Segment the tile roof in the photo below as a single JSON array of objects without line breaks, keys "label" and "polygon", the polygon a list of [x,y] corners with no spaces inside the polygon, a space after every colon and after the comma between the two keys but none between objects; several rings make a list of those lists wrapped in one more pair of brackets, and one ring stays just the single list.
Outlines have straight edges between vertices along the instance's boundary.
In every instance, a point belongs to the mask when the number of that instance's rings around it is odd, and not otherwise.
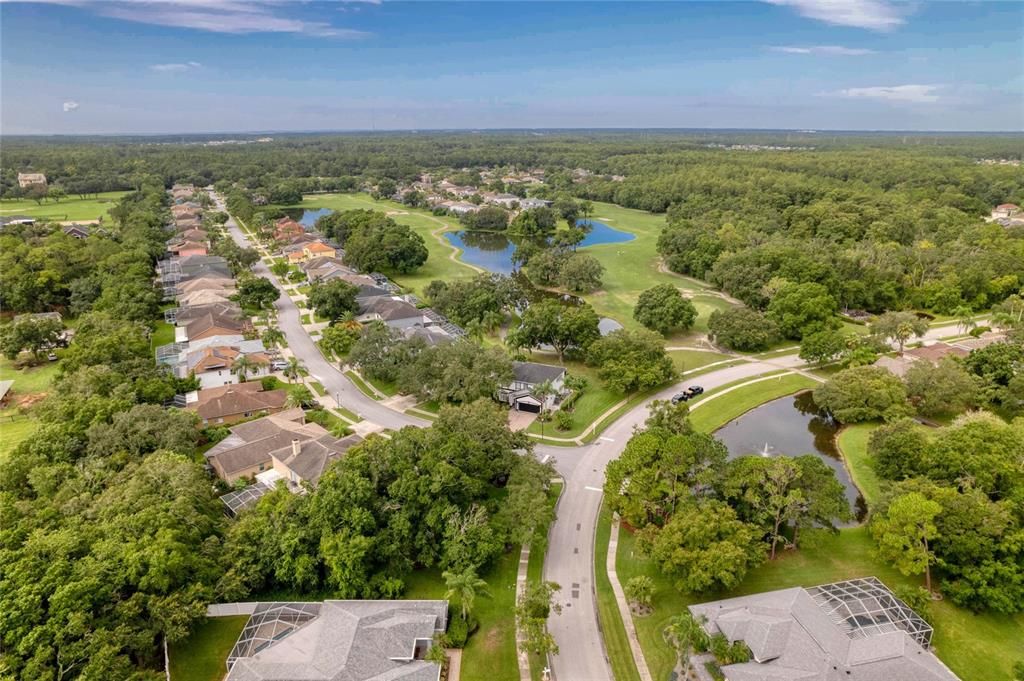
[{"label": "tile roof", "polygon": [[304,423],[304,413],[299,407],[234,426],[230,430],[231,434],[205,453],[207,459],[216,461],[227,476],[249,469],[262,463],[267,464],[271,462],[271,453],[290,446],[293,439],[307,440],[321,437],[328,434],[324,428],[314,423]]},{"label": "tile roof", "polygon": [[904,354],[914,358],[925,359],[933,363],[937,362],[944,357],[949,356],[963,357],[968,355],[969,351],[940,341],[930,345],[906,350]]},{"label": "tile roof", "polygon": [[256,413],[264,410],[279,409],[283,408],[287,399],[287,390],[283,389],[264,391],[260,382],[246,382],[238,384],[233,384],[197,391],[197,401],[187,405],[186,409],[194,411],[204,420],[209,420],[248,413]]},{"label": "tile roof", "polygon": [[325,435],[313,440],[308,440],[297,443],[291,443],[287,446],[270,453],[271,457],[293,472],[304,481],[315,485],[329,464],[339,459],[348,449],[362,441],[361,437],[357,435],[351,435],[341,438],[336,438],[330,435]]},{"label": "tile roof", "polygon": [[562,367],[558,366],[527,362],[513,362],[513,373],[515,381],[534,385],[549,381],[555,380],[566,373],[566,369]]}]

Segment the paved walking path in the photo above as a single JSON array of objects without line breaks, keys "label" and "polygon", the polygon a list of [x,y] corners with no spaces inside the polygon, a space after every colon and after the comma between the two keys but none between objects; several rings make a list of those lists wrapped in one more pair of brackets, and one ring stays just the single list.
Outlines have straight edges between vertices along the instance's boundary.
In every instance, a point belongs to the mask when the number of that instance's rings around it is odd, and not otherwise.
[{"label": "paved walking path", "polygon": [[606,560],[606,570],[613,590],[620,615],[623,622],[634,662],[638,671],[641,681],[653,681],[637,635],[630,608],[622,587],[617,576],[616,561],[617,547],[620,525],[620,520],[617,513],[613,519],[611,529]]},{"label": "paved walking path", "polygon": [[[530,545],[523,545],[521,549],[516,581],[516,603],[524,596],[527,586]],[[529,656],[521,647],[524,637],[522,630],[516,617],[516,650],[520,681],[531,681]]]}]

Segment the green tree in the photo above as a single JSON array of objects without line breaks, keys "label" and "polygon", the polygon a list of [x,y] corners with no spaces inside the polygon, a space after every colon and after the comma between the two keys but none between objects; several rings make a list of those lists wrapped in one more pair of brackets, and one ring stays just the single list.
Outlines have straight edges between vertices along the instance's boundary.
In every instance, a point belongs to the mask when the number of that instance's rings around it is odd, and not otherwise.
[{"label": "green tree", "polygon": [[935,561],[935,555],[928,543],[939,536],[935,524],[935,518],[943,510],[940,505],[918,493],[914,492],[894,498],[884,513],[877,515],[871,525],[871,531],[878,545],[878,556],[893,563],[903,575],[925,574],[925,588],[931,593],[931,566]]},{"label": "green tree", "polygon": [[242,354],[237,357],[232,365],[231,372],[237,376],[240,382],[245,382],[248,376],[258,372],[260,366],[247,355]]},{"label": "green tree", "polygon": [[670,382],[678,376],[675,366],[665,350],[662,338],[657,334],[646,329],[633,331],[620,329],[592,342],[588,348],[587,363],[598,367],[598,375],[609,387],[621,392],[632,392],[647,389]]},{"label": "green tree", "polygon": [[670,640],[677,653],[678,658],[684,669],[689,671],[693,669],[692,655],[696,652],[706,652],[710,646],[710,639],[701,622],[694,618],[689,612],[684,610],[681,614],[672,617],[664,633],[665,637]]},{"label": "green tree", "polygon": [[483,579],[478,577],[474,569],[470,567],[458,572],[448,571],[442,572],[442,577],[445,581],[446,587],[445,599],[458,601],[462,619],[467,620],[473,609],[476,595],[488,595],[487,584]]},{"label": "green tree", "polygon": [[786,283],[778,291],[769,304],[767,310],[768,317],[777,323],[782,336],[796,340],[834,325],[837,303],[824,285],[813,283]]},{"label": "green tree", "polygon": [[546,299],[530,305],[522,314],[520,326],[509,332],[506,341],[511,348],[531,348],[546,344],[553,346],[563,362],[566,351],[570,348],[585,349],[601,336],[598,328],[599,318],[590,306],[586,304],[575,306],[562,304],[554,300]]},{"label": "green tree", "polygon": [[907,388],[907,393],[911,403],[921,415],[931,417],[955,415],[977,405],[979,398],[978,383],[963,367],[961,363],[950,357],[945,357],[937,365],[927,361],[917,361],[910,366],[904,378]]},{"label": "green tree", "polygon": [[734,588],[741,582],[749,570],[764,561],[764,545],[760,540],[756,528],[738,519],[734,510],[721,501],[703,500],[680,510],[662,527],[650,525],[638,534],[638,545],[642,552],[656,562],[664,574],[672,579],[675,587],[682,592],[691,593]]},{"label": "green tree", "polygon": [[280,260],[282,261],[275,261],[270,267],[270,271],[279,278],[285,277],[290,272],[290,266],[286,261]]},{"label": "green tree", "polygon": [[732,307],[725,310],[714,310],[708,320],[709,333],[715,342],[731,349],[746,352],[763,350],[770,346],[779,336],[777,324],[759,311],[746,307]]},{"label": "green tree", "polygon": [[900,379],[885,369],[873,366],[860,366],[846,369],[834,375],[824,384],[815,389],[813,394],[815,403],[829,412],[842,423],[852,423],[878,419],[893,420],[910,414],[912,409],[907,399],[906,388]]},{"label": "green tree", "polygon": [[544,656],[558,653],[558,647],[553,638],[546,628],[546,622],[552,612],[560,614],[561,606],[554,602],[554,594],[562,588],[555,582],[543,581],[541,582],[528,582],[525,590],[519,597],[516,608],[516,618],[524,635],[520,645],[521,650],[537,655]]},{"label": "green tree", "polygon": [[23,350],[28,350],[32,355],[34,362],[38,363],[44,350],[57,346],[63,331],[63,324],[60,320],[46,318],[38,319],[28,317],[0,326],[0,350],[7,359],[14,361]]},{"label": "green tree", "polygon": [[928,322],[911,312],[887,312],[875,318],[870,327],[872,334],[889,341],[897,344],[898,351],[902,355],[906,343],[913,337],[921,337],[928,331]]},{"label": "green tree", "polygon": [[926,430],[909,417],[888,424],[884,424],[872,431],[868,441],[868,449],[874,469],[881,478],[896,481],[922,474],[926,470],[925,463],[927,451],[931,446],[931,440]]},{"label": "green tree", "polygon": [[511,382],[513,376],[511,360],[501,347],[483,347],[469,340],[459,340],[454,342],[424,348],[408,363],[398,368],[398,383],[401,391],[415,394],[425,400],[435,400],[443,402],[464,403],[495,396],[498,388]]},{"label": "green tree", "polygon": [[289,408],[304,408],[311,405],[314,400],[314,396],[307,386],[301,384],[297,384],[288,388],[286,400],[286,406]]},{"label": "green tree", "polygon": [[576,253],[571,255],[563,261],[559,269],[558,280],[560,285],[567,290],[577,293],[584,293],[591,292],[601,287],[604,268],[597,259],[584,253]]},{"label": "green tree", "polygon": [[271,281],[263,277],[245,277],[238,282],[238,303],[244,307],[259,309],[270,308],[280,295],[280,291]]},{"label": "green tree", "polygon": [[650,607],[652,602],[655,588],[654,582],[649,576],[643,575],[639,575],[631,578],[627,581],[623,588],[625,596],[631,602],[644,607]]},{"label": "green tree", "polygon": [[354,329],[341,322],[323,329],[321,333],[321,345],[328,352],[340,357],[348,354],[351,349],[360,336],[361,330],[358,326]]},{"label": "green tree", "polygon": [[346,263],[364,272],[380,271],[407,274],[417,269],[427,260],[428,252],[423,238],[406,225],[397,224],[390,218],[386,216],[378,220],[368,220],[358,226],[349,234],[344,242]]},{"label": "green tree", "polygon": [[286,367],[282,371],[283,374],[289,382],[298,380],[302,374],[303,368],[304,368],[302,362],[295,355],[288,358]]},{"label": "green tree", "polygon": [[848,337],[838,329],[832,328],[826,328],[803,337],[800,345],[799,358],[819,365],[823,365],[835,360],[848,350]]},{"label": "green tree", "polygon": [[697,312],[691,301],[684,297],[679,290],[671,284],[661,284],[641,293],[635,306],[633,315],[635,319],[646,327],[667,336],[674,329],[690,330],[697,317]]},{"label": "green tree", "polygon": [[317,283],[313,285],[307,300],[309,306],[313,308],[319,316],[330,320],[331,326],[347,313],[353,313],[359,310],[356,299],[359,289],[352,284],[340,279],[336,279],[325,283]]},{"label": "green tree", "polygon": [[278,328],[270,326],[261,334],[261,340],[265,347],[271,348],[282,345],[286,342],[286,338],[283,332]]}]

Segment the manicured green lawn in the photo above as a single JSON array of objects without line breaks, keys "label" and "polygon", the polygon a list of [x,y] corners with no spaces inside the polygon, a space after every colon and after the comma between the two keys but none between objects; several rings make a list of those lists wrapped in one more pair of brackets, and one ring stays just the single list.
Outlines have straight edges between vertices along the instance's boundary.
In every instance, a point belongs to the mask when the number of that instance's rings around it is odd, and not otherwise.
[{"label": "manicured green lawn", "polygon": [[773,399],[817,386],[815,381],[798,374],[780,374],[778,378],[769,378],[731,391],[723,394],[722,391],[732,385],[746,382],[753,379],[744,379],[709,392],[693,406],[690,420],[696,430],[707,432],[713,432],[728,422],[757,406]]},{"label": "manicured green lawn", "polygon": [[55,221],[92,220],[102,218],[108,220],[107,211],[113,206],[115,201],[128,192],[108,192],[99,194],[94,198],[82,199],[71,195],[57,203],[51,200],[45,200],[41,206],[31,199],[6,199],[0,200],[0,215],[5,216],[22,215]]},{"label": "manicured green lawn", "polygon": [[[624,530],[620,532],[617,568],[621,582],[641,573],[650,576],[656,584],[654,615],[634,620],[654,679],[665,679],[675,663],[675,653],[660,635],[670,619],[688,604],[795,586],[811,586],[850,578],[874,575],[893,588],[901,584],[920,584],[920,578],[905,578],[889,566],[872,558],[874,544],[864,526],[842,530],[838,535],[823,536],[813,548],[784,552],[779,558],[754,570],[738,589],[725,593],[699,595],[683,594],[674,589],[655,564],[642,558],[635,549],[635,536]],[[1024,615],[1008,616],[988,614],[975,615],[946,601],[931,604],[935,632],[933,643],[935,653],[965,681],[1009,681],[1012,663],[1021,657],[1021,643],[1024,639]]]},{"label": "manicured green lawn", "polygon": [[226,673],[226,659],[247,621],[249,616],[233,616],[206,619],[195,628],[189,637],[184,640],[169,646],[170,668],[170,681],[219,681]]},{"label": "manicured green lawn", "polygon": [[[499,557],[490,569],[479,576],[487,582],[490,596],[477,595],[474,606],[474,615],[480,623],[479,629],[471,636],[463,652],[462,663],[462,681],[515,681],[519,678],[516,655],[514,614],[516,577],[520,549],[516,547]],[[437,599],[444,598],[446,587],[438,569],[415,571],[406,581],[405,599]],[[453,608],[450,617],[459,616],[457,608]]]},{"label": "manicured green lawn", "polygon": [[713,352],[707,352],[695,350],[675,350],[668,352],[669,355],[680,372],[687,372],[695,370],[712,363],[729,359],[729,355]]},{"label": "manicured green lawn", "polygon": [[175,326],[162,320],[155,322],[155,328],[151,336],[151,348],[155,349],[167,344],[173,343],[175,339]]},{"label": "manicured green lawn", "polygon": [[369,386],[364,379],[353,371],[350,370],[343,372],[357,388],[366,395],[376,400],[380,398]]},{"label": "manicured green lawn", "polygon": [[878,425],[874,423],[865,423],[846,426],[841,430],[837,438],[837,443],[853,480],[862,493],[870,509],[880,500],[881,495],[880,482],[870,462],[867,450],[868,439],[871,433]]},{"label": "manicured green lawn", "polygon": [[56,376],[58,363],[45,361],[36,367],[21,369],[15,368],[14,362],[5,358],[0,358],[0,381],[13,379],[12,394],[15,398],[23,396],[46,391]]},{"label": "manicured green lawn", "polygon": [[633,659],[628,639],[606,569],[606,562],[611,526],[611,512],[602,505],[595,536],[595,582],[599,619],[606,649],[615,680],[620,681],[640,681],[640,677]]},{"label": "manicured green lawn", "polygon": [[[545,560],[547,545],[539,545],[531,547],[528,564],[527,575],[528,582],[539,583],[543,578],[543,566]],[[542,670],[547,666],[547,661],[544,657],[530,652],[529,657],[530,670],[531,678],[535,681],[542,681]],[[554,507],[563,488],[563,483],[553,483],[548,492],[548,501],[549,507]]]},{"label": "manicured green lawn", "polygon": [[566,367],[570,375],[585,377],[588,381],[587,387],[573,406],[572,419],[572,427],[563,431],[556,428],[554,419],[542,425],[539,421],[534,421],[526,431],[530,433],[542,434],[549,437],[566,438],[577,437],[604,413],[627,397],[626,394],[607,388],[597,374],[597,370],[582,363],[573,361],[559,362],[556,355],[534,352],[529,359],[538,363],[559,364]]},{"label": "manicured green lawn", "polygon": [[39,422],[35,417],[19,414],[15,408],[0,410],[0,465],[9,454],[23,441],[33,434],[39,426]]},{"label": "manicured green lawn", "polygon": [[321,383],[317,381],[310,381],[309,385],[313,391],[317,396],[323,396],[327,394],[327,391]]}]

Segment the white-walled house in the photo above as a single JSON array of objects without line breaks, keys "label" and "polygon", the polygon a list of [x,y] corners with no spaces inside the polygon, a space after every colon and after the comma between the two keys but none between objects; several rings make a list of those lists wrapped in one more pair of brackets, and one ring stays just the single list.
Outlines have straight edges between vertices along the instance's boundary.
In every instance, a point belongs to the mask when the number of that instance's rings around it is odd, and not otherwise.
[{"label": "white-walled house", "polygon": [[[513,362],[513,382],[498,390],[498,400],[517,410],[536,413],[552,409],[566,391],[564,384],[567,371],[564,367],[528,362]],[[541,396],[535,395],[536,387],[548,382],[553,390],[551,395]]]}]

